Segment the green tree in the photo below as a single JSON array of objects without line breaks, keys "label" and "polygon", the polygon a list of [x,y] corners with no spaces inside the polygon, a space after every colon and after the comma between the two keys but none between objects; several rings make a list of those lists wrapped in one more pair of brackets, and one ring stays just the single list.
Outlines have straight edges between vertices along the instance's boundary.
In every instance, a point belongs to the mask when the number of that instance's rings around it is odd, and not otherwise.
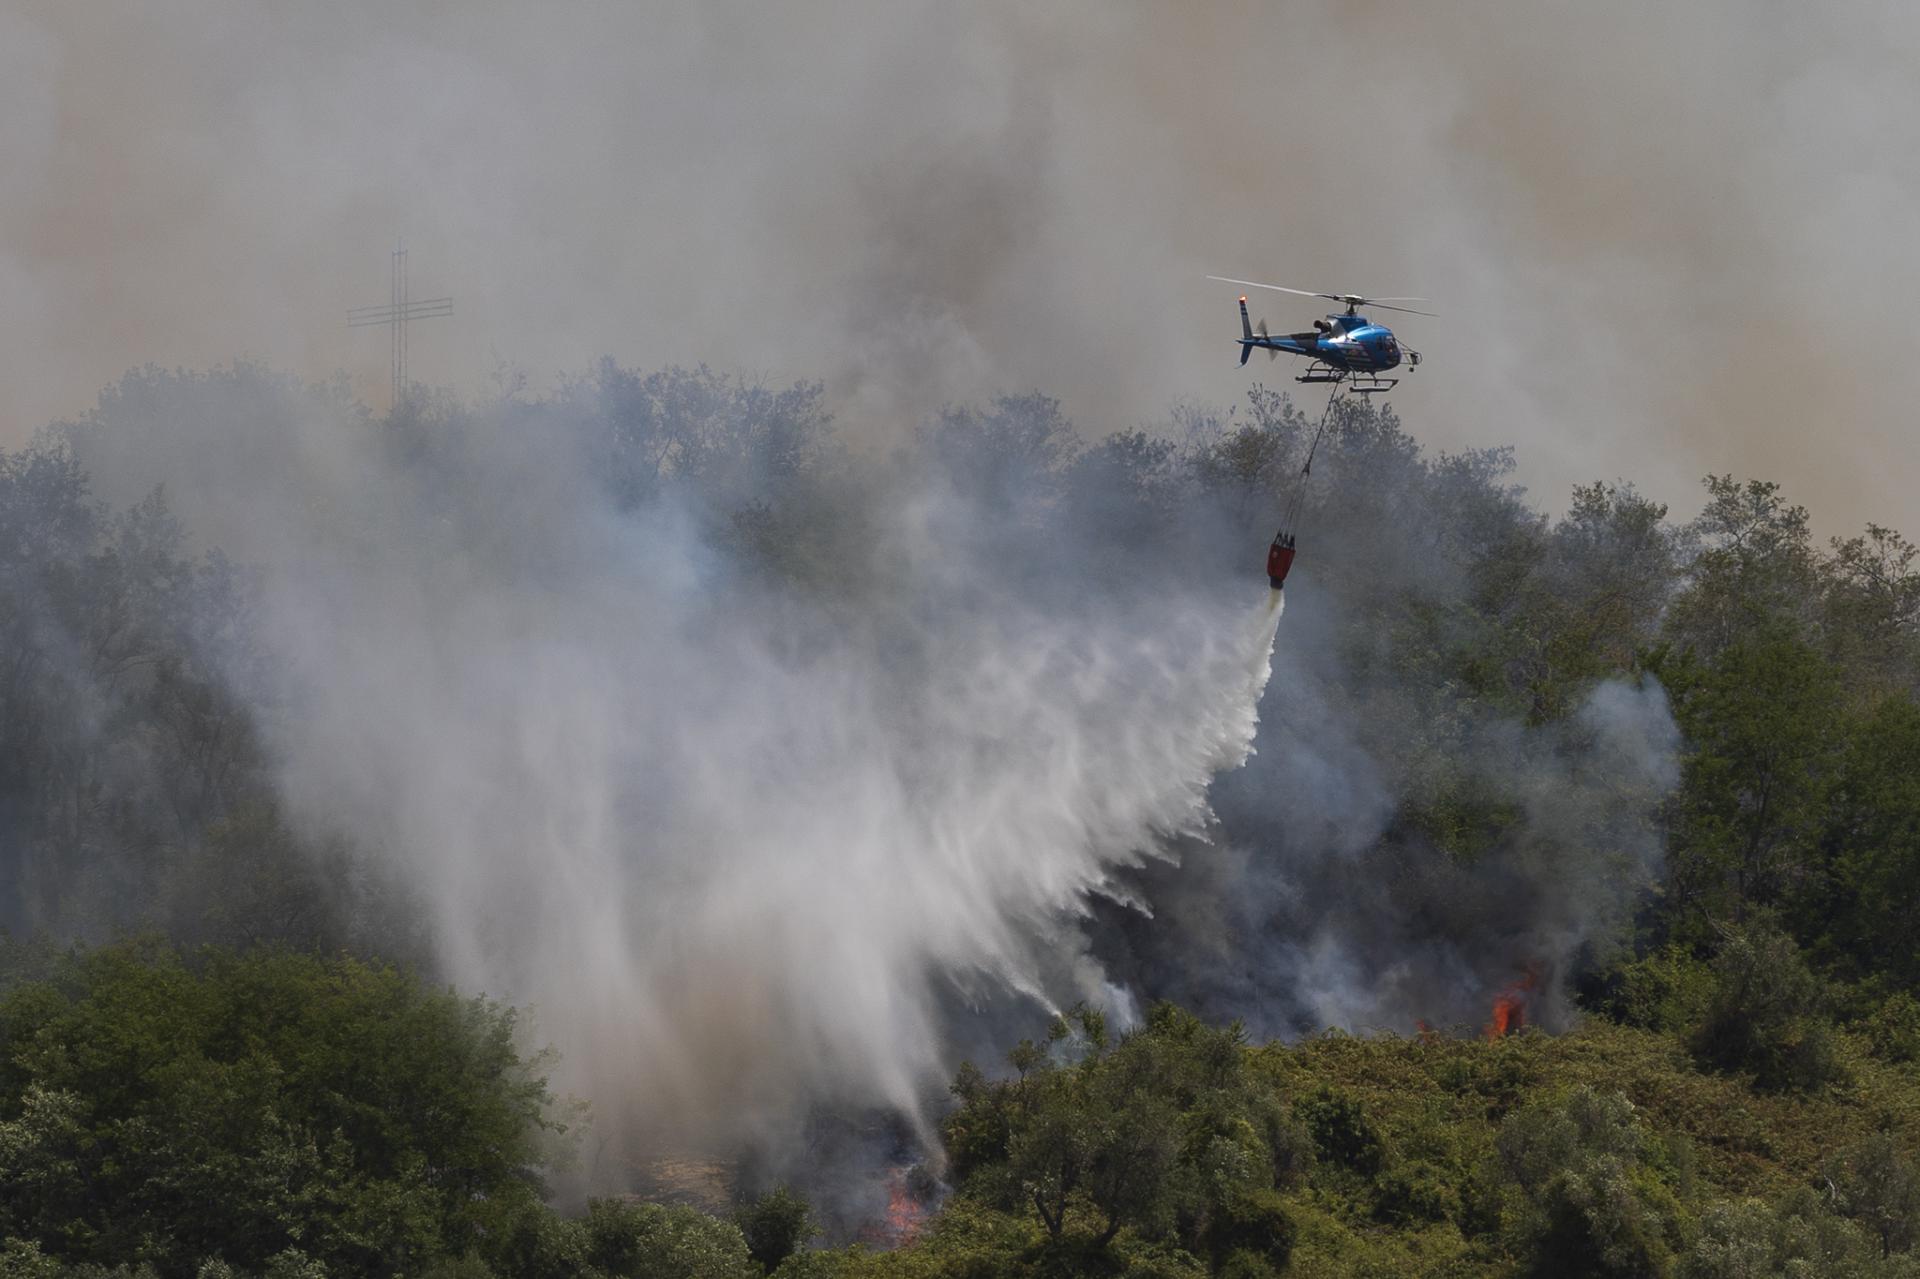
[{"label": "green tree", "polygon": [[1877,1238],[1883,1256],[1910,1251],[1920,1237],[1920,1171],[1892,1134],[1882,1131],[1833,1159],[1825,1172],[1834,1192],[1836,1205],[1841,1212],[1859,1222]]},{"label": "green tree", "polygon": [[1679,1267],[1679,1279],[1764,1279],[1768,1277],[1818,1276],[1827,1279],[1895,1279],[1879,1262],[1879,1249],[1863,1230],[1828,1210],[1814,1190],[1803,1187],[1788,1194],[1774,1206],[1755,1199],[1725,1200],[1708,1205],[1701,1214],[1697,1232]]},{"label": "green tree", "polygon": [[746,1241],[749,1252],[755,1262],[770,1272],[818,1232],[807,1201],[783,1184],[736,1210],[734,1220]]},{"label": "green tree", "polygon": [[1016,1078],[990,1083],[977,1070],[963,1069],[954,1089],[962,1104],[946,1125],[950,1157],[967,1190],[1005,1208],[1030,1208],[1051,1240],[1066,1246],[1076,1220],[1088,1223],[1082,1241],[1101,1256],[1124,1230],[1191,1249],[1210,1250],[1209,1234],[1218,1224],[1223,1240],[1237,1232],[1256,1242],[1286,1236],[1283,1214],[1270,1200],[1250,1201],[1248,1195],[1273,1188],[1278,1160],[1266,1133],[1288,1129],[1247,1080],[1240,1029],[1214,1030],[1170,1005],[1158,1005],[1141,1028],[1112,1043],[1100,1015],[1084,1009],[1054,1023],[1046,1046],[1024,1043],[1011,1056]]},{"label": "green tree", "polygon": [[1826,997],[1822,982],[1810,972],[1791,937],[1765,921],[1729,933],[1713,963],[1716,986],[1694,1038],[1694,1050],[1705,1063],[1722,1069],[1751,1071],[1759,1085],[1770,1088],[1816,1088],[1838,1077],[1839,1068],[1825,1011]]},{"label": "green tree", "polygon": [[1543,1275],[1652,1276],[1663,1274],[1670,1258],[1669,1236],[1678,1205],[1644,1166],[1648,1138],[1624,1095],[1580,1087],[1560,1099],[1535,1102],[1510,1115],[1500,1126],[1495,1143],[1499,1171],[1517,1195],[1516,1235],[1534,1273]]},{"label": "green tree", "polygon": [[1673,602],[1667,618],[1667,634],[1682,648],[1709,659],[1756,630],[1800,632],[1809,624],[1817,594],[1819,565],[1810,540],[1806,508],[1788,503],[1778,483],[1756,480],[1741,482],[1730,476],[1707,476],[1708,503],[1700,515],[1685,531],[1686,583]]},{"label": "green tree", "polygon": [[593,1272],[615,1279],[756,1279],[763,1271],[751,1255],[747,1241],[738,1226],[688,1207],[606,1200],[592,1201],[584,1223],[585,1257]]},{"label": "green tree", "polygon": [[1920,958],[1911,942],[1920,926],[1920,774],[1913,765],[1920,756],[1920,706],[1905,694],[1893,694],[1851,722],[1824,817],[1820,841],[1820,873],[1795,911],[1802,934],[1815,940],[1818,954],[1843,963],[1853,976],[1881,972],[1908,984],[1920,983]]},{"label": "green tree", "polygon": [[1920,677],[1920,571],[1915,568],[1920,549],[1896,531],[1869,522],[1864,536],[1831,540],[1831,553],[1823,567],[1822,628],[1834,658],[1867,688],[1877,693],[1919,693],[1915,678]]},{"label": "green tree", "polygon": [[1310,1095],[1294,1102],[1293,1115],[1317,1147],[1321,1158],[1334,1167],[1341,1167],[1369,1177],[1378,1172],[1383,1164],[1385,1152],[1380,1134],[1368,1117],[1364,1107],[1354,1098],[1324,1084]]},{"label": "green tree", "polygon": [[256,1270],[293,1245],[318,1264],[350,1272],[403,1269],[486,1245],[518,1211],[538,1204],[548,1093],[515,1048],[512,1012],[430,988],[394,969],[289,954],[205,952],[189,963],[163,946],[126,944],[80,955],[45,981],[28,981],[0,994],[0,1185],[0,1232],[36,1240],[63,1259],[104,1263],[146,1260],[173,1274],[210,1255]]},{"label": "green tree", "polygon": [[1778,631],[1754,633],[1724,645],[1710,666],[1689,655],[1657,664],[1672,697],[1679,722],[1689,744],[1676,808],[1671,877],[1681,907],[1707,915],[1743,919],[1754,907],[1774,903],[1805,876],[1824,811],[1841,708],[1840,685],[1831,666],[1805,642]]}]

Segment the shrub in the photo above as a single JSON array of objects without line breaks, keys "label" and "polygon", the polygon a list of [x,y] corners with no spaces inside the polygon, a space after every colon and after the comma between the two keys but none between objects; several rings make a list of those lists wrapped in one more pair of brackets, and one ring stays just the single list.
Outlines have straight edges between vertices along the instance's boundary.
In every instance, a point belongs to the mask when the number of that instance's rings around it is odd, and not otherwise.
[{"label": "shrub", "polygon": [[0,1279],[61,1279],[62,1268],[58,1260],[45,1256],[37,1243],[17,1238],[8,1238],[0,1247]]},{"label": "shrub", "polygon": [[1275,1270],[1284,1269],[1291,1253],[1297,1230],[1280,1194],[1272,1190],[1252,1190],[1232,1197],[1220,1210],[1209,1225],[1206,1242],[1217,1266],[1224,1274],[1235,1257],[1253,1257]]},{"label": "shrub", "polygon": [[1866,1018],[1860,1027],[1876,1056],[1893,1063],[1910,1062],[1920,1058],[1920,1002],[1906,991],[1898,991],[1888,997]]},{"label": "shrub", "polygon": [[1623,1024],[1664,1032],[1681,1032],[1700,1023],[1713,996],[1715,984],[1712,970],[1682,947],[1670,946],[1621,967],[1612,990],[1600,1001],[1604,1011]]},{"label": "shrub", "polygon": [[599,1270],[618,1279],[755,1279],[761,1272],[749,1254],[747,1243],[738,1226],[689,1207],[607,1200],[592,1201],[582,1228],[586,1261]]},{"label": "shrub", "polygon": [[1452,1219],[1459,1214],[1461,1206],[1459,1195],[1442,1171],[1422,1161],[1412,1161],[1389,1169],[1380,1177],[1377,1214],[1388,1222],[1411,1223]]},{"label": "shrub", "polygon": [[770,1272],[817,1232],[807,1201],[784,1186],[779,1186],[767,1194],[737,1210],[733,1218],[745,1239],[748,1250],[754,1261]]},{"label": "shrub", "polygon": [[1905,1155],[1892,1135],[1882,1131],[1830,1161],[1825,1174],[1835,1190],[1836,1207],[1847,1216],[1858,1221],[1879,1239],[1883,1255],[1911,1250],[1920,1234],[1920,1177],[1913,1160]]},{"label": "shrub", "polygon": [[1641,1163],[1647,1141],[1625,1096],[1581,1087],[1560,1100],[1535,1103],[1509,1116],[1496,1136],[1496,1153],[1505,1177],[1519,1195],[1512,1230],[1519,1250],[1532,1256],[1539,1273],[1559,1275],[1638,1276],[1663,1274],[1669,1257],[1666,1236],[1678,1210],[1670,1195]]},{"label": "shrub", "polygon": [[1219,1279],[1278,1279],[1280,1271],[1258,1253],[1246,1250],[1231,1253],[1226,1260],[1215,1272]]},{"label": "shrub", "polygon": [[1321,1157],[1332,1164],[1366,1176],[1374,1175],[1382,1165],[1384,1146],[1379,1133],[1357,1100],[1323,1084],[1312,1094],[1295,1102],[1294,1115],[1314,1143]]},{"label": "shrub", "polygon": [[1841,1072],[1825,1013],[1822,983],[1808,970],[1793,941],[1772,925],[1762,924],[1729,935],[1713,963],[1715,988],[1693,1043],[1696,1054],[1707,1064],[1721,1069],[1751,1071],[1758,1086],[1773,1089],[1814,1089],[1838,1078]]},{"label": "shrub", "polygon": [[392,968],[285,953],[204,951],[188,959],[160,945],[128,942],[71,957],[50,978],[0,991],[0,1115],[0,1212],[0,1231],[46,1241],[64,1261],[111,1265],[142,1257],[166,1274],[184,1274],[211,1256],[252,1274],[387,1273],[490,1245],[522,1209],[537,1209],[546,1090],[514,1047],[514,1015],[482,1000],[465,1000]]},{"label": "shrub", "polygon": [[1881,1264],[1880,1249],[1863,1229],[1827,1210],[1817,1192],[1804,1187],[1791,1192],[1774,1207],[1753,1199],[1722,1201],[1709,1205],[1701,1215],[1698,1229],[1678,1269],[1678,1279],[1754,1279],[1776,1275],[1828,1279],[1894,1279],[1894,1274]]}]

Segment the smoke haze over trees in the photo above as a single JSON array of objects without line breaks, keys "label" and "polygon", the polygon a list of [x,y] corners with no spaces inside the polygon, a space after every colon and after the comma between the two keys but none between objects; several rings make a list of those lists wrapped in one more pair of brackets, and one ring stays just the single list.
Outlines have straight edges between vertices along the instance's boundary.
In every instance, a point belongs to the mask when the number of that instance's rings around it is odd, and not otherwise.
[{"label": "smoke haze over trees", "polygon": [[[878,440],[939,407],[1038,385],[1091,435],[1143,425],[1169,403],[1218,397],[1232,359],[1232,291],[1208,273],[1331,291],[1426,295],[1442,321],[1411,320],[1401,336],[1423,352],[1421,439],[1452,450],[1526,440],[1519,477],[1556,514],[1574,484],[1623,474],[1689,519],[1705,472],[1789,478],[1826,535],[1858,532],[1846,511],[1911,530],[1916,442],[1900,425],[1915,397],[1917,251],[1901,211],[1918,204],[1920,18],[1905,4],[1859,3],[1839,22],[1823,7],[1714,0],[1674,6],[1373,5],[1223,1],[1199,6],[833,1],[791,10],[720,0],[694,6],[338,3],[316,7],[182,0],[162,12],[15,0],[0,18],[0,277],[1,447],[90,404],[98,387],[140,362],[199,368],[242,354],[308,373],[347,368],[362,399],[386,405],[382,335],[344,327],[346,309],[386,298],[386,249],[407,237],[416,296],[453,295],[456,315],[413,328],[415,371],[475,395],[505,360],[540,380],[609,349],[626,363],[745,366],[778,383],[823,378],[848,433]],[[1314,312],[1274,303],[1266,316],[1285,332]]]},{"label": "smoke haze over trees", "polygon": [[[20,0],[0,10],[0,1278],[314,1279],[367,1272],[457,1279],[1498,1274],[1913,1276],[1920,1233],[1920,559],[1914,308],[1920,18],[1903,6],[1612,6],[1008,3],[254,5],[202,0],[138,10]],[[1325,400],[1280,394],[1232,367],[1233,294],[1206,274],[1429,297],[1399,336],[1429,357],[1392,398],[1334,406],[1306,488],[1284,611],[1255,566],[1295,487]],[[381,297],[385,247],[405,236],[416,295],[457,302],[410,336],[418,384],[385,389],[381,345],[341,313]],[[1281,332],[1313,313],[1299,297],[1263,309]]]},{"label": "smoke haze over trees", "polygon": [[[1162,998],[1267,1039],[1338,1027],[1405,1034],[1574,1024],[1574,1003],[1683,1040],[1702,1068],[1749,1072],[1760,1088],[1817,1091],[1849,1067],[1820,975],[1860,985],[1844,1012],[1878,1050],[1920,1056],[1900,943],[1911,918],[1915,553],[1879,526],[1821,549],[1777,485],[1710,477],[1705,514],[1682,525],[1624,483],[1588,485],[1552,520],[1511,487],[1509,454],[1427,455],[1386,407],[1339,405],[1316,461],[1287,615],[1275,617],[1253,564],[1316,422],[1262,388],[1231,410],[1181,409],[1151,431],[1085,439],[1045,396],[1009,397],[928,417],[885,454],[842,447],[818,385],[771,389],[704,370],[633,371],[606,360],[546,396],[419,396],[383,420],[345,394],[246,364],[199,374],[142,369],[5,461],[5,900],[13,932],[92,942],[147,928],[182,942],[384,956],[530,1009],[532,1043],[554,1045],[553,1084],[593,1105],[571,1186],[624,1190],[662,1149],[746,1156],[762,1185],[798,1176],[840,1228],[874,1213],[875,1184],[822,1181],[826,1148],[865,1164],[932,1155],[945,1083],[963,1056],[990,1063],[1035,1019],[1075,1006],[1124,1035]],[[1166,1230],[1225,1266],[1242,1239],[1292,1239],[1285,1169],[1216,1198],[1171,1186],[1110,1189],[1243,1220],[1224,1235],[1116,1206],[1091,1231],[1101,1249]],[[1127,1099],[1142,1067],[1115,1065],[1115,1103],[1167,1124],[1189,1093]],[[822,1148],[822,1114],[894,1113],[897,1125]],[[1011,1211],[988,1146],[977,1201]],[[1034,1223],[1061,1248],[1079,1236],[1059,1217]],[[1504,1248],[1561,1247],[1518,1226]]]},{"label": "smoke haze over trees", "polygon": [[[1616,944],[1628,911],[1663,880],[1662,805],[1681,779],[1681,740],[1660,677],[1673,681],[1697,738],[1727,751],[1818,751],[1844,701],[1817,647],[1826,634],[1898,688],[1910,644],[1911,570],[1899,537],[1879,529],[1822,557],[1773,487],[1715,480],[1707,514],[1681,528],[1626,486],[1582,488],[1562,520],[1541,518],[1508,483],[1504,451],[1427,458],[1388,409],[1341,406],[1309,491],[1307,544],[1255,739],[1248,694],[1262,679],[1261,594],[1244,567],[1274,522],[1311,425],[1283,398],[1257,390],[1243,413],[1183,412],[1158,431],[1087,441],[1041,396],[947,411],[882,459],[839,448],[817,386],[770,390],[700,370],[642,373],[605,362],[548,397],[420,401],[390,421],[372,420],[336,387],[307,387],[251,365],[201,375],[139,371],[7,465],[14,528],[9,839],[12,925],[83,937],[144,923],[184,936],[433,950],[443,972],[538,1009],[564,1041],[654,1019],[674,1033],[569,1052],[578,1071],[606,1058],[691,1089],[790,1109],[795,1060],[770,1079],[715,1077],[714,1059],[761,1059],[734,1037],[753,1027],[819,1054],[820,1079],[862,1077],[855,1091],[911,1112],[974,1031],[937,1008],[1092,1002],[1127,1017],[1139,999],[1173,995],[1266,1033],[1474,1021],[1495,989],[1536,972],[1548,1020],[1575,952]],[[1799,758],[1739,765],[1786,771],[1760,831],[1696,756],[1677,817],[1690,840],[1670,879],[1684,902],[1776,892],[1823,791]],[[1816,663],[1776,712],[1814,715],[1808,741],[1718,721],[1710,683],[1743,659]],[[1215,786],[1212,824],[1201,792],[1252,741],[1253,761]],[[680,976],[654,988],[663,929]]]},{"label": "smoke haze over trees", "polygon": [[[1426,460],[1389,412],[1341,409],[1304,518],[1311,538],[1253,766],[1229,780],[1210,824],[1204,788],[1247,752],[1272,620],[1244,566],[1271,526],[1310,425],[1282,399],[1257,393],[1247,420],[1194,415],[1160,432],[1085,442],[1042,396],[949,411],[880,460],[837,447],[817,386],[767,390],[698,370],[642,374],[606,362],[548,398],[421,402],[382,424],[340,396],[247,366],[200,376],[139,372],[11,465],[21,508],[57,503],[69,537],[22,568],[29,698],[101,709],[35,718],[81,735],[50,754],[82,761],[36,794],[18,867],[22,926],[157,923],[150,905],[196,881],[156,869],[246,846],[312,850],[312,920],[258,906],[289,941],[373,928],[382,910],[420,921],[387,944],[406,954],[428,933],[442,972],[534,1007],[600,1105],[635,1095],[679,1114],[789,1112],[829,1088],[916,1114],[979,1014],[1088,1001],[1128,1020],[1139,1000],[1176,992],[1267,1033],[1477,1018],[1488,990],[1563,959],[1616,918],[1661,864],[1652,812],[1675,781],[1675,733],[1659,686],[1629,669],[1663,598],[1644,573],[1676,562],[1652,513],[1629,492],[1593,490],[1565,523],[1547,526],[1504,483],[1503,453]],[[179,767],[195,774],[115,788],[115,805],[86,802],[100,770]],[[81,494],[82,464],[102,495],[147,493],[127,516],[107,517]],[[68,883],[96,846],[109,853],[86,871],[122,899]],[[238,893],[181,908],[231,914]]]}]

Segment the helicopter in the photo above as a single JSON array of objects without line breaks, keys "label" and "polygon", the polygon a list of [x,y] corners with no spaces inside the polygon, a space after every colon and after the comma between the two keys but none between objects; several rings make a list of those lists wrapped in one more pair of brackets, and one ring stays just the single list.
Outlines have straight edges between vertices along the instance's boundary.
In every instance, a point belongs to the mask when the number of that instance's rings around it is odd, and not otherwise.
[{"label": "helicopter", "polygon": [[1346,309],[1314,321],[1314,330],[1277,337],[1269,336],[1264,318],[1256,325],[1250,320],[1246,294],[1239,299],[1243,331],[1240,364],[1245,367],[1254,349],[1266,349],[1271,359],[1283,352],[1309,357],[1313,363],[1294,380],[1303,383],[1346,383],[1345,389],[1364,394],[1386,392],[1399,381],[1380,374],[1399,366],[1404,356],[1410,370],[1420,364],[1420,353],[1400,345],[1392,331],[1358,312],[1362,306],[1425,316],[1434,314],[1390,303],[1425,301],[1421,298],[1370,298],[1352,294],[1321,293],[1252,281],[1209,276],[1211,280],[1320,298],[1343,304]]}]

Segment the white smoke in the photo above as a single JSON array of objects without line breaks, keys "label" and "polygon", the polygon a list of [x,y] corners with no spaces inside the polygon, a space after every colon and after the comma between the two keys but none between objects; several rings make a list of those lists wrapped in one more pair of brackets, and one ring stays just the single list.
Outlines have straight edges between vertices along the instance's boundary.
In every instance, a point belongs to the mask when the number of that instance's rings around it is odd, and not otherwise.
[{"label": "white smoke", "polygon": [[983,518],[931,475],[895,477],[868,493],[874,576],[854,609],[785,591],[715,551],[691,512],[670,501],[620,514],[570,453],[476,432],[457,471],[422,485],[396,469],[303,466],[264,486],[230,527],[255,528],[275,508],[277,557],[265,570],[264,618],[281,675],[273,731],[291,805],[307,827],[346,832],[396,863],[430,906],[447,978],[533,1010],[540,1037],[560,1049],[559,1083],[592,1099],[606,1126],[713,1142],[764,1130],[818,1102],[919,1111],[953,1068],[941,1008],[1019,997],[1050,1008],[1088,1000],[1127,1020],[1132,1000],[1090,957],[1079,925],[1093,897],[1122,895],[1113,874],[1206,827],[1208,781],[1249,753],[1279,614],[1254,570],[1227,588],[1042,589],[958,536]]}]

